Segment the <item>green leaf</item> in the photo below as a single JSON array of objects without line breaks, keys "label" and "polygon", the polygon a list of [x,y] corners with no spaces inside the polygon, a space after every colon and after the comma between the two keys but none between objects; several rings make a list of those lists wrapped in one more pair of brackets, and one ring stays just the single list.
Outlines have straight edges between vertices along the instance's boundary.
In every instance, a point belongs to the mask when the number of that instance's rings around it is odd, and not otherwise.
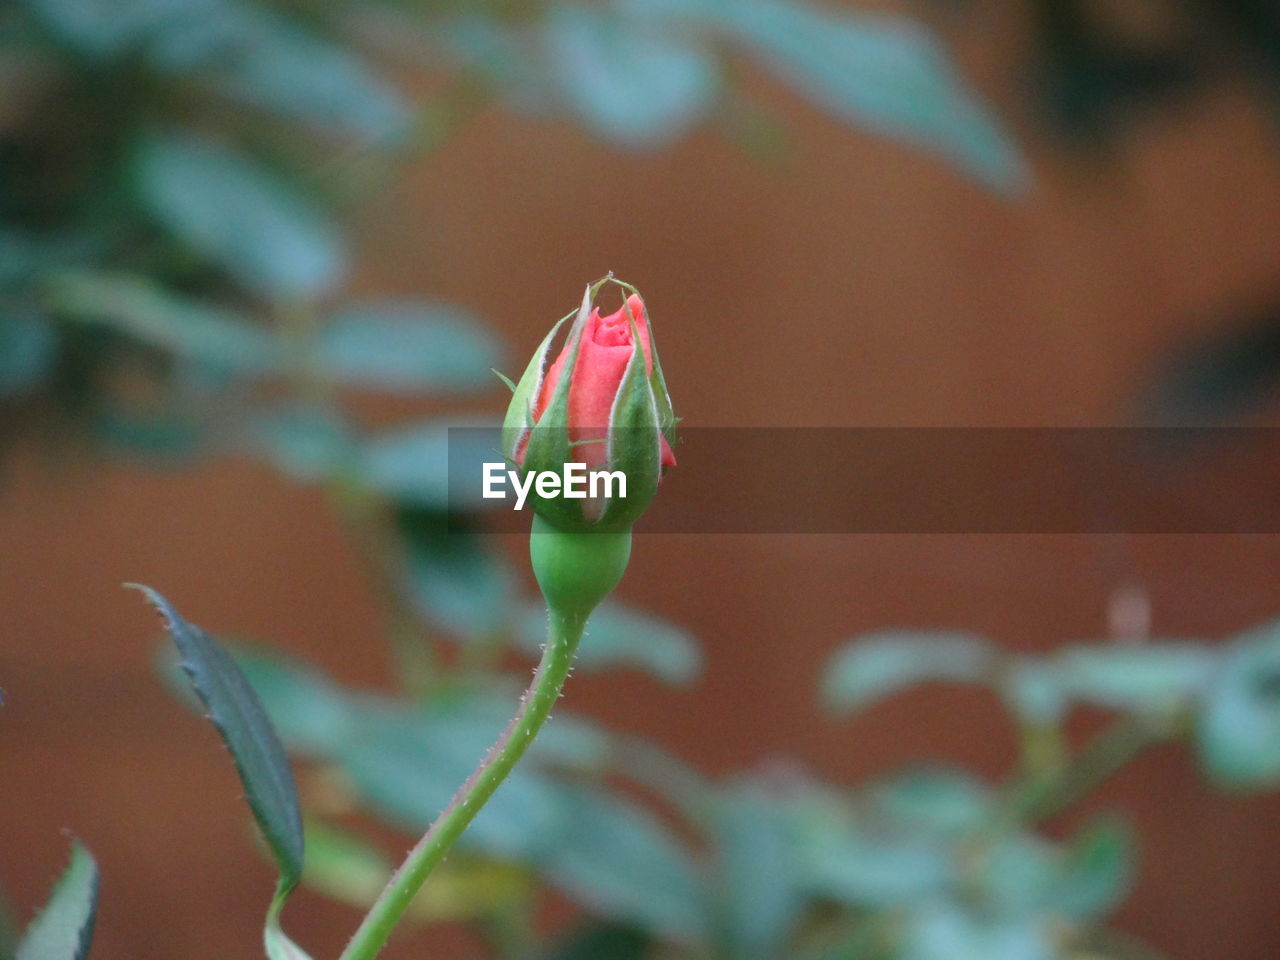
[{"label": "green leaf", "polygon": [[716,67],[707,54],[678,33],[654,31],[644,20],[628,21],[617,13],[572,3],[559,3],[550,8],[545,26],[552,68],[567,102],[590,128],[605,138],[626,147],[658,147],[684,133],[708,111],[720,85]]},{"label": "green leaf", "polygon": [[247,157],[213,141],[189,135],[154,135],[143,140],[138,149],[137,170],[143,202],[160,223],[195,251],[214,261],[256,294],[287,299],[318,297],[343,279],[345,254],[340,236],[325,216]]},{"label": "green leaf", "polygon": [[891,632],[865,637],[846,646],[836,653],[826,671],[824,697],[829,706],[838,710],[860,709],[913,685],[937,681],[976,683],[986,680],[994,668],[995,653],[984,639],[963,633],[903,633]]},{"label": "green leaf", "polygon": [[1134,877],[1135,841],[1131,828],[1125,822],[1112,818],[1104,818],[1087,825],[1072,840],[1059,870],[1059,876],[1050,894],[1048,907],[1078,920],[1106,914],[1120,904],[1131,889]]},{"label": "green leaf", "polygon": [[1050,897],[1050,891],[1058,875],[1059,855],[1048,842],[1031,834],[1009,834],[995,837],[982,851],[976,867],[970,865],[971,875],[981,891],[984,905],[999,915],[1012,916],[1026,916],[1042,911]]},{"label": "green leaf", "polygon": [[712,23],[755,53],[777,74],[815,102],[843,120],[879,134],[918,144],[951,160],[990,187],[1008,194],[1024,188],[1030,174],[1014,144],[953,64],[939,41],[922,23],[901,16],[781,0],[738,0],[730,5],[699,0],[677,0],[662,5]]},{"label": "green leaf", "polygon": [[390,859],[381,849],[354,833],[317,820],[307,819],[305,834],[306,859],[303,880],[306,886],[338,901],[362,908],[368,908],[382,891],[394,867]]},{"label": "green leaf", "polygon": [[232,658],[202,629],[186,622],[161,595],[146,586],[131,585],[143,593],[160,614],[180,654],[180,664],[230,752],[251,809],[273,855],[279,872],[279,883],[268,910],[264,938],[270,960],[308,960],[307,955],[284,934],[279,925],[279,916],[288,895],[301,880],[304,858],[304,840],[296,787],[285,751],[253,689]]},{"label": "green leaf", "polygon": [[629,800],[582,788],[573,792],[559,833],[549,840],[542,867],[551,882],[581,903],[607,917],[632,923],[674,940],[689,941],[705,937],[710,927],[703,895],[693,863],[688,859],[683,846],[657,818]]},{"label": "green leaf", "polygon": [[438,511],[404,508],[397,512],[397,524],[406,548],[406,589],[417,610],[427,619],[465,639],[485,639],[502,631],[512,619],[516,588],[514,572],[501,555],[480,536],[460,529],[450,530],[447,515]]},{"label": "green leaf", "polygon": [[538,954],[539,960],[645,960],[654,944],[653,937],[642,929],[628,925],[605,922],[597,922],[574,931]]},{"label": "green leaf", "polygon": [[[576,668],[586,671],[612,669],[625,666],[639,667],[671,685],[684,686],[695,680],[701,669],[701,652],[694,637],[675,625],[612,600],[606,600],[592,614],[576,658]],[[539,650],[546,637],[546,608],[536,604],[528,608],[522,616],[517,639],[523,649],[533,655]]]},{"label": "green leaf", "polygon": [[1067,695],[1088,702],[1113,708],[1158,710],[1173,708],[1201,695],[1211,680],[1221,657],[1216,651],[1199,644],[1166,642],[1137,645],[1095,645],[1071,647],[1058,654],[1056,668],[1059,683]]},{"label": "green leaf", "polygon": [[948,880],[948,863],[944,851],[923,842],[904,840],[891,841],[852,837],[831,845],[810,849],[807,859],[806,884],[816,895],[859,908],[879,908],[912,903],[924,895],[942,887]]},{"label": "green leaf", "polygon": [[[516,688],[507,689],[500,685],[493,690],[458,692],[425,709],[410,714],[435,727],[435,736],[460,740],[469,738],[495,743],[510,720],[520,695]],[[559,708],[547,722],[531,745],[523,765],[532,772],[546,765],[580,771],[598,771],[607,760],[611,745],[606,734],[593,723]]]},{"label": "green leaf", "polygon": [[345,696],[331,681],[308,664],[259,648],[238,648],[231,650],[232,656],[262,704],[272,724],[292,752],[323,757],[333,755],[351,735],[352,721]]},{"label": "green leaf", "polygon": [[275,856],[282,880],[295,885],[301,874],[303,859],[303,837],[296,788],[287,757],[260,701],[235,661],[202,629],[186,622],[160,594],[148,587],[135,585],[158,610],[181,656],[181,665],[228,748],[246,792],[248,802]]},{"label": "green leaf", "polygon": [[1198,719],[1197,744],[1201,762],[1210,776],[1225,787],[1256,788],[1280,783],[1280,620],[1239,635],[1233,644],[1223,665],[1209,687],[1205,705]]},{"label": "green leaf", "polygon": [[875,813],[912,836],[922,833],[944,837],[957,836],[982,826],[992,813],[992,799],[990,790],[974,777],[961,771],[929,766],[917,766],[891,775],[876,783],[870,790]]},{"label": "green leaf", "polygon": [[805,888],[814,895],[861,908],[878,908],[915,902],[943,887],[951,879],[948,852],[938,841],[923,835],[906,835],[899,831],[871,828],[856,821],[844,803],[824,794],[802,798],[794,807],[793,815]]},{"label": "green leaf", "polygon": [[352,136],[363,141],[388,144],[402,139],[411,129],[411,109],[397,91],[352,53],[304,28],[301,22],[258,7],[241,4],[189,3],[189,15],[170,23],[147,39],[147,57],[156,68],[173,73],[191,74],[235,101],[277,112],[319,130]]},{"label": "green leaf", "polygon": [[48,285],[48,301],[62,316],[85,323],[102,325],[184,359],[242,374],[262,374],[276,371],[283,357],[279,342],[269,332],[224,309],[169,294],[146,280],[127,275],[84,271],[60,274]]},{"label": "green leaf", "polygon": [[[401,503],[441,510],[457,510],[479,505],[481,462],[500,459],[492,449],[497,431],[461,430],[451,433],[449,427],[468,427],[464,421],[427,420],[382,431],[369,439],[362,449],[358,476],[369,488]],[[465,491],[474,491],[475,501],[459,502]]]},{"label": "green leaf", "polygon": [[189,0],[125,0],[121,2],[105,2],[101,0],[24,0],[26,4],[58,38],[74,47],[80,52],[96,58],[117,56],[140,44],[142,40],[167,21],[189,13],[194,4]]},{"label": "green leaf", "polygon": [[249,452],[265,460],[288,477],[304,483],[319,483],[355,471],[352,463],[358,459],[359,451],[349,426],[334,409],[318,406],[292,405],[265,413],[251,420],[245,427],[240,440]]},{"label": "green leaf", "polygon": [[459,309],[441,303],[404,301],[351,304],[328,320],[320,329],[314,342],[311,362],[316,372],[336,383],[393,392],[474,391],[489,388],[492,367],[500,361],[497,342],[477,325],[473,318]]},{"label": "green leaf", "polygon": [[26,233],[0,224],[0,288],[13,288],[21,294],[26,292],[29,284],[54,272],[74,267],[78,264],[100,259],[104,254],[102,238],[93,232],[91,225],[82,223],[63,230],[43,233]]},{"label": "green leaf", "polygon": [[[1273,403],[1280,380],[1280,301],[1273,300],[1245,313],[1216,312],[1186,342],[1172,347],[1154,372],[1153,381],[1140,397],[1142,409],[1137,419],[1164,425],[1199,426],[1211,427],[1246,422]],[[1187,431],[1184,444],[1202,443],[1209,438],[1201,431]]]},{"label": "green leaf", "polygon": [[909,918],[901,957],[905,960],[1051,960],[1058,956],[1048,925],[1040,918],[1033,916],[981,916],[950,902],[935,900],[921,905]]},{"label": "green leaf", "polygon": [[99,889],[99,873],[94,859],[79,842],[73,842],[71,860],[42,911],[27,930],[15,953],[15,960],[80,960],[87,955],[93,935]]},{"label": "green leaf", "polygon": [[726,955],[749,960],[779,956],[804,908],[803,875],[787,815],[758,790],[747,786],[727,792],[714,807],[713,822],[718,878],[714,888],[720,895]]},{"label": "green leaf", "polygon": [[[434,703],[424,710],[373,698],[351,701],[356,730],[336,757],[366,804],[376,812],[415,832],[429,827],[497,739],[504,724],[487,711],[477,713],[465,703]],[[528,858],[536,855],[560,826],[564,812],[560,791],[533,765],[527,762],[518,766],[480,811],[459,843],[501,857]]]},{"label": "green leaf", "polygon": [[1023,655],[1009,661],[998,678],[999,691],[1011,710],[1023,723],[1039,727],[1056,725],[1061,721],[1069,705],[1057,661],[1046,657]]},{"label": "green leaf", "polygon": [[24,393],[39,385],[50,371],[57,352],[57,341],[52,326],[36,312],[0,306],[0,397]]}]

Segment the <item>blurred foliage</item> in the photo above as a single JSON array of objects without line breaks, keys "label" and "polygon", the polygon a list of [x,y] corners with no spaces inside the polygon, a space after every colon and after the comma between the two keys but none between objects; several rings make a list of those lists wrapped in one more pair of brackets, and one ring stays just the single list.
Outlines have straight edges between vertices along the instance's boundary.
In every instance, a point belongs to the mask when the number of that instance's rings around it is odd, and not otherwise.
[{"label": "blurred foliage", "polygon": [[[504,109],[577,125],[619,149],[658,149],[705,122],[746,138],[764,114],[732,80],[745,57],[841,121],[933,151],[993,190],[1014,194],[1029,178],[1018,152],[925,27],[908,18],[798,0],[666,0],[323,3],[319,0],[19,0],[0,9],[0,399],[21,426],[30,412],[111,450],[172,459],[223,453],[254,455],[296,481],[324,485],[378,587],[404,688],[396,693],[346,690],[308,665],[239,644],[234,657],[290,752],[304,762],[305,831],[294,822],[295,800],[255,785],[282,767],[218,646],[185,623],[188,665],[211,712],[240,703],[222,727],[263,819],[282,830],[285,874],[297,875],[296,843],[306,842],[302,883],[347,904],[368,905],[396,857],[361,820],[422,831],[472,769],[508,718],[520,686],[498,668],[541,643],[541,620],[502,557],[446,523],[448,420],[430,419],[369,431],[345,402],[352,390],[455,400],[486,389],[502,351],[466,308],[429,299],[353,299],[343,291],[352,267],[346,224],[362,201],[484,109]],[[659,749],[561,711],[413,907],[417,920],[473,923],[501,957],[612,960],[658,957],[831,960],[1028,960],[1146,955],[1105,925],[1134,878],[1134,840],[1118,820],[1097,820],[1064,841],[1049,841],[1037,826],[1153,742],[1187,740],[1212,782],[1240,790],[1280,783],[1280,631],[1272,625],[1220,646],[1195,642],[1071,646],[1046,657],[1014,656],[973,635],[877,635],[840,653],[827,677],[826,700],[841,710],[863,709],[919,682],[979,683],[998,692],[1017,721],[1024,749],[1017,773],[993,785],[956,770],[913,769],[848,792],[781,768],[710,782]],[[1131,36],[1082,1],[1038,0],[1035,70],[1047,117],[1078,142],[1103,143],[1123,112],[1184,91],[1228,60],[1270,80],[1280,63],[1277,17],[1261,0],[1168,5],[1169,25]],[[680,628],[614,604],[593,617],[582,669],[638,668],[671,685],[690,684],[701,666],[697,644]],[[590,920],[561,942],[538,944],[532,920],[543,883],[582,903]],[[1271,374],[1255,351],[1223,348],[1221,364],[1186,382],[1223,391]],[[1077,751],[1061,728],[1076,703],[1118,712],[1117,726]]]},{"label": "blurred foliage", "polygon": [[[1085,797],[1151,745],[1182,743],[1193,749],[1209,782],[1239,792],[1280,786],[1280,628],[1277,621],[1222,642],[1184,640],[1069,644],[1048,655],[1017,654],[972,634],[876,634],[836,651],[825,679],[825,700],[836,711],[864,710],[919,683],[956,682],[987,686],[1006,702],[1024,750],[1010,775],[990,783],[953,768],[919,765],[851,789],[828,786],[797,768],[776,765],[720,780],[705,780],[669,754],[561,710],[464,836],[460,852],[418,897],[412,919],[471,923],[487,934],[499,956],[579,956],[584,943],[620,957],[999,960],[1150,957],[1154,953],[1106,926],[1136,879],[1137,842],[1123,818],[1097,815],[1064,839],[1050,840],[1040,826]],[[502,729],[518,691],[512,678],[490,671],[442,670],[433,689],[416,699],[343,689],[311,667],[259,648],[238,645],[234,656],[290,750],[307,765],[303,794],[309,807],[305,885],[349,904],[370,905],[395,855],[370,839],[358,822],[369,816],[417,833],[427,826]],[[544,883],[577,900],[598,923],[554,948],[539,947],[530,925]],[[649,634],[651,619],[603,611],[600,643],[623,650]],[[1077,706],[1111,711],[1113,723],[1084,744],[1073,743],[1065,724]]]},{"label": "blurred foliage", "polygon": [[1137,112],[1189,96],[1212,81],[1243,76],[1259,85],[1270,97],[1280,93],[1280,12],[1270,0],[1145,0],[1120,5],[1092,0],[1034,0],[1028,5],[1032,14],[1033,40],[1030,62],[1042,115],[1054,131],[1080,146],[1097,146],[1115,139]]},{"label": "blurred foliage", "polygon": [[[1031,0],[1032,42],[1026,66],[1037,116],[1059,144],[1091,156],[1114,154],[1138,117],[1185,104],[1223,81],[1244,85],[1260,96],[1273,115],[1280,96],[1280,8],[1271,0],[1144,0],[1111,4],[1096,0]],[[1156,365],[1136,411],[1139,417],[1157,424],[1206,425],[1229,423],[1272,406],[1280,389],[1280,294],[1273,289],[1254,303],[1227,302],[1202,317],[1201,331]]]},{"label": "blurred foliage", "polygon": [[342,298],[352,253],[341,223],[362,198],[388,184],[397,169],[439,145],[471,116],[491,106],[571,120],[620,148],[657,148],[701,123],[746,110],[730,81],[729,60],[745,52],[842,119],[934,149],[995,188],[1013,190],[1026,178],[1018,154],[927,31],[911,21],[783,0],[455,4],[272,2],[259,0],[20,0],[0,15],[0,400],[40,399],[98,440],[142,453],[191,454],[272,413],[280,382],[312,401],[342,387],[417,394],[468,392],[488,385],[496,349],[464,309],[432,302],[350,303]]}]

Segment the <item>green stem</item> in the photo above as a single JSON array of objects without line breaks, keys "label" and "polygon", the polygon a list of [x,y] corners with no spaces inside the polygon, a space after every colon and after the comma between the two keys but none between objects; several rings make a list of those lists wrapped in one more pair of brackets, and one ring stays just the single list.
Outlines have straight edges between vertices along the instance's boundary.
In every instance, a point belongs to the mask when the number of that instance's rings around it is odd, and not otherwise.
[{"label": "green stem", "polygon": [[441,861],[491,795],[508,776],[550,714],[566,680],[587,619],[585,615],[554,612],[550,615],[548,637],[542,659],[514,717],[495,745],[412,850],[369,911],[339,960],[371,960],[378,954],[432,869]]},{"label": "green stem", "polygon": [[1169,737],[1167,725],[1142,716],[1135,715],[1121,718],[1094,740],[1056,776],[1032,780],[1013,793],[1006,812],[1014,819],[1026,822],[1035,822],[1055,815],[1078,801],[1111,777],[1147,748]]}]

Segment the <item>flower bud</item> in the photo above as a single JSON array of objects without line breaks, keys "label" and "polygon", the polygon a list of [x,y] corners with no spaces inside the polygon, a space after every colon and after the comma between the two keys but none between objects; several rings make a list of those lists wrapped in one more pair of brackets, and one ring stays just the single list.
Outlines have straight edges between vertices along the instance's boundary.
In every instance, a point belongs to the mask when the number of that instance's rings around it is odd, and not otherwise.
[{"label": "flower bud", "polygon": [[[562,473],[566,463],[584,464],[587,475],[604,471],[625,476],[625,497],[618,482],[587,484],[587,497],[543,496],[534,488],[528,497],[535,512],[557,529],[580,532],[628,530],[652,500],[665,469],[676,464],[673,451],[675,417],[655,348],[644,303],[634,288],[610,278],[588,287],[558,357],[547,367],[547,360],[556,334],[570,317],[565,317],[550,330],[514,390],[503,428],[503,454],[525,475],[532,471]],[[603,318],[593,304],[595,294],[609,281],[629,292],[624,305]]]}]

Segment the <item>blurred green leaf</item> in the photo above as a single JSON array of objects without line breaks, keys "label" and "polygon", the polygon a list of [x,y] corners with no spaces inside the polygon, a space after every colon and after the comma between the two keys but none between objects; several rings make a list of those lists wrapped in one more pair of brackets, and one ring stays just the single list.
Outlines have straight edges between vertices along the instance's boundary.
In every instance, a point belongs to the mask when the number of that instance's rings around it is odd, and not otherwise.
[{"label": "blurred green leaf", "polygon": [[192,4],[191,15],[168,23],[148,39],[148,61],[163,71],[193,74],[236,101],[277,112],[315,128],[387,145],[405,138],[411,127],[411,108],[390,83],[378,76],[352,52],[304,27],[303,22],[259,6],[208,2]]},{"label": "blurred green leaf", "polygon": [[564,98],[590,128],[605,138],[627,147],[657,147],[682,134],[706,113],[720,86],[714,61],[678,32],[657,32],[641,19],[630,23],[616,12],[563,1],[551,6],[545,22],[551,69],[557,75]]},{"label": "blurred green leaf", "polygon": [[1032,916],[982,916],[947,901],[937,900],[923,904],[914,910],[909,920],[901,955],[904,960],[1053,960],[1057,955],[1047,925],[1039,918]]},{"label": "blurred green leaf", "polygon": [[828,705],[837,710],[859,709],[916,684],[938,681],[977,683],[988,679],[994,667],[995,653],[985,639],[966,634],[945,632],[929,633],[887,632],[864,637],[845,646],[836,653],[827,668],[824,684],[824,697]]},{"label": "blurred green leaf", "polygon": [[952,837],[975,829],[983,825],[992,813],[992,797],[989,788],[967,773],[933,766],[917,766],[889,775],[872,786],[871,799],[875,813],[899,829],[914,835],[922,832],[930,835]]},{"label": "blurred green leaf", "polygon": [[54,35],[86,55],[99,58],[115,56],[140,45],[144,39],[166,23],[189,16],[195,11],[226,9],[226,4],[213,0],[22,0]]},{"label": "blurred green leaf", "polygon": [[1048,842],[1029,834],[1007,834],[997,837],[983,850],[975,878],[980,889],[984,906],[1002,916],[1027,916],[1043,911],[1054,883],[1058,879],[1059,855]]},{"label": "blurred green leaf", "polygon": [[371,388],[390,392],[475,391],[492,387],[491,369],[500,362],[498,344],[467,313],[440,303],[404,301],[351,304],[331,317],[320,329],[313,347],[312,363],[317,372],[338,384]]},{"label": "blurred green leaf", "polygon": [[1131,888],[1134,874],[1135,840],[1131,828],[1122,821],[1110,817],[1092,822],[1079,832],[1070,842],[1048,905],[1055,910],[1077,919],[1094,917],[1108,912],[1120,904]]},{"label": "blurred green leaf", "polygon": [[345,253],[340,235],[326,217],[248,157],[210,139],[186,135],[155,135],[145,138],[138,147],[137,170],[142,199],[157,220],[194,250],[215,261],[253,292],[286,300],[321,296],[343,279]]},{"label": "blurred green leaf", "polygon": [[8,229],[6,224],[0,227],[0,288],[26,280],[39,268],[39,252],[36,244],[29,236],[15,229]]},{"label": "blurred green leaf", "polygon": [[161,595],[147,587],[135,585],[159,612],[182,658],[181,665],[232,756],[250,807],[275,858],[279,874],[278,888],[268,911],[264,937],[270,960],[307,960],[307,954],[294,944],[279,927],[279,914],[286,898],[301,880],[304,858],[304,839],[296,787],[288,759],[266,713],[247,680],[232,658],[203,630],[186,622]]},{"label": "blurred green leaf", "polygon": [[354,462],[358,460],[358,448],[348,424],[333,409],[318,406],[292,405],[268,412],[254,418],[242,429],[241,443],[253,454],[267,461],[287,476],[304,483],[319,483],[355,471]]},{"label": "blurred green leaf", "polygon": [[705,938],[710,929],[705,900],[694,865],[687,857],[684,846],[653,814],[628,800],[596,791],[581,789],[570,792],[561,830],[549,842],[542,865],[551,882],[590,908],[610,918],[632,922],[661,936],[683,941]]},{"label": "blurred green leaf", "polygon": [[507,105],[516,113],[544,115],[552,111],[557,99],[545,56],[530,40],[529,32],[520,24],[513,24],[488,15],[483,8],[463,3],[452,5],[449,15],[433,21],[431,39],[437,44],[442,58],[466,73],[479,77],[500,92]]},{"label": "blurred green leaf", "polygon": [[918,838],[879,836],[849,827],[842,833],[815,833],[806,843],[804,855],[806,886],[814,895],[859,908],[881,908],[912,903],[944,886],[951,878],[947,852],[937,843]]},{"label": "blurred green leaf", "polygon": [[0,397],[24,393],[39,385],[50,371],[56,355],[57,343],[53,328],[36,311],[0,306]]},{"label": "blurred green leaf", "polygon": [[[576,661],[576,666],[584,671],[612,669],[624,666],[639,667],[671,685],[684,686],[695,680],[701,668],[701,653],[694,638],[675,625],[612,600],[606,600],[591,616]],[[539,603],[528,607],[521,618],[517,639],[523,649],[533,655],[539,651],[546,637],[546,608]]]},{"label": "blurred green leaf", "polygon": [[[849,123],[926,147],[955,162],[985,184],[1006,194],[1024,188],[1030,174],[1017,148],[948,57],[942,45],[922,23],[901,16],[783,0],[738,0],[730,5],[709,0],[663,0],[653,9],[714,25],[747,46],[773,70],[817,104]],[[631,7],[653,6],[653,0]]]},{"label": "blurred green leaf", "polygon": [[917,901],[941,888],[951,878],[947,848],[921,832],[913,835],[885,824],[868,823],[856,816],[850,803],[831,788],[813,786],[797,793],[790,805],[790,816],[806,890],[812,895],[860,908],[878,908]]},{"label": "blurred green leaf", "polygon": [[[368,439],[361,452],[359,476],[369,488],[403,504],[423,506],[442,511],[450,507],[450,472],[460,470],[459,464],[451,462],[450,424],[439,419],[396,427],[376,434]],[[473,475],[480,477],[478,467]]]},{"label": "blurred green leaf", "polygon": [[538,954],[538,960],[644,960],[654,944],[653,937],[641,928],[627,925],[604,922],[595,922],[573,931]]},{"label": "blurred green leaf", "polygon": [[1047,657],[1022,655],[1008,662],[998,679],[1000,693],[1015,715],[1024,723],[1042,727],[1055,725],[1060,722],[1069,705],[1057,661]]},{"label": "blurred green leaf", "polygon": [[105,402],[90,418],[90,427],[95,440],[124,451],[132,456],[152,458],[170,462],[181,462],[199,452],[203,437],[201,426],[174,406],[163,409],[135,410],[125,406]]},{"label": "blurred green leaf", "polygon": [[1162,362],[1140,400],[1141,413],[1159,423],[1178,425],[1219,425],[1237,421],[1274,402],[1280,391],[1280,303],[1274,303],[1241,317],[1214,316],[1211,324],[1201,321],[1197,328],[1208,330],[1195,341],[1174,348]]},{"label": "blurred green leaf", "polygon": [[166,293],[147,280],[127,275],[102,272],[80,271],[60,274],[47,285],[47,301],[61,315],[80,322],[103,325],[178,357],[242,374],[264,374],[276,371],[282,360],[281,346],[272,334],[225,309]]},{"label": "blurred green leaf", "polygon": [[[430,711],[373,700],[361,701],[352,701],[355,731],[339,752],[338,759],[365,802],[378,813],[411,830],[422,831],[437,817],[497,739],[500,729],[495,729],[487,716],[478,717],[464,710],[454,714],[448,705],[434,705]],[[565,809],[558,789],[528,763],[518,766],[475,818],[460,842],[497,856],[522,859],[534,856],[560,827]]]},{"label": "blurred green leaf", "polygon": [[1218,653],[1200,644],[1164,642],[1135,645],[1101,644],[1071,647],[1057,654],[1057,678],[1066,695],[1091,703],[1119,709],[1165,709],[1176,706],[1198,696],[1211,680],[1221,658]]},{"label": "blurred green leaf", "polygon": [[464,638],[486,638],[499,632],[511,622],[516,588],[514,572],[502,556],[479,536],[460,529],[450,530],[447,515],[437,511],[405,508],[397,512],[397,523],[406,547],[406,591],[423,617]]},{"label": "blurred green leaf", "polygon": [[1256,788],[1280,783],[1280,620],[1243,633],[1234,641],[1221,668],[1209,687],[1206,702],[1198,720],[1197,743],[1201,761],[1210,776],[1222,785],[1243,788]]},{"label": "blurred green leaf", "polygon": [[[51,273],[75,267],[80,264],[99,259],[103,254],[103,238],[92,227],[76,224],[66,229],[55,231],[42,230],[28,233],[0,222],[0,288],[10,287],[22,290],[33,281],[37,281]],[[11,203],[20,197],[7,197],[5,188],[18,186],[0,181],[0,204]]]},{"label": "blurred green leaf", "polygon": [[355,833],[309,818],[306,822],[305,841],[306,860],[303,880],[306,886],[338,901],[362,908],[368,908],[381,892],[394,867],[389,857],[373,844]]},{"label": "blurred green leaf", "polygon": [[[419,714],[423,721],[432,725],[441,737],[471,738],[491,744],[497,740],[514,713],[519,694],[515,689],[504,691],[500,688],[493,690],[460,692],[444,697]],[[606,760],[610,746],[607,736],[592,723],[564,710],[557,710],[535,738],[523,763],[530,771],[545,764],[579,770],[598,770]]]},{"label": "blurred green leaf", "polygon": [[94,859],[80,843],[73,841],[71,860],[42,911],[31,924],[16,949],[15,960],[82,960],[87,954],[92,940],[99,892],[99,873]]},{"label": "blurred green leaf", "polygon": [[726,955],[745,960],[761,960],[778,956],[806,906],[802,890],[804,877],[788,818],[778,806],[751,786],[746,785],[726,792],[714,806],[713,827],[718,875],[713,888],[720,894]]}]

